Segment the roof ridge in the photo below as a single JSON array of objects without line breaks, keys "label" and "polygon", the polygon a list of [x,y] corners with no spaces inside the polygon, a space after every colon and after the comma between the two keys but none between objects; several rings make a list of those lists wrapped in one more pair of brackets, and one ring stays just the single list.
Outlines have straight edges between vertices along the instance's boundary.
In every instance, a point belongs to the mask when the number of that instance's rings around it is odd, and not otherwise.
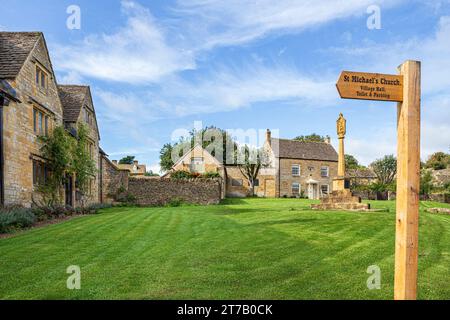
[{"label": "roof ridge", "polygon": [[44,33],[40,31],[39,31],[0,31],[0,34],[27,34],[40,35]]},{"label": "roof ridge", "polygon": [[272,138],[270,139],[275,139],[280,140],[296,142],[303,143],[318,143],[329,144],[329,143],[322,141],[302,141],[293,139],[281,138]]}]

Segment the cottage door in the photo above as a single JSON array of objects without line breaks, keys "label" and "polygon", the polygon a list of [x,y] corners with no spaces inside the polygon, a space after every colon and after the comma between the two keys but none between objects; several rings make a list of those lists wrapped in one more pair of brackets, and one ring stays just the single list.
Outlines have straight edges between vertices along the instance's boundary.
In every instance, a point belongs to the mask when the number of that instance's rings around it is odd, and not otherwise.
[{"label": "cottage door", "polygon": [[72,198],[73,190],[73,180],[72,176],[68,175],[66,176],[65,189],[65,204],[68,206],[73,206],[73,196]]},{"label": "cottage door", "polygon": [[308,198],[311,199],[317,199],[318,197],[318,185],[316,184],[310,183],[312,184],[308,184]]}]

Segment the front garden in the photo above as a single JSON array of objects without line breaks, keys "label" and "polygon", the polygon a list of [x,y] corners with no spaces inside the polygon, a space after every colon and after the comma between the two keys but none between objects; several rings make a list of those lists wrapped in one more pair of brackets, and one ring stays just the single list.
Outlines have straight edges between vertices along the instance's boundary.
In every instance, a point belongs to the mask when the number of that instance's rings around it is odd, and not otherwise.
[{"label": "front garden", "polygon": [[[295,199],[229,199],[220,205],[140,208],[124,207],[100,209],[99,214],[76,217],[64,222],[22,232],[0,241],[0,299],[389,299],[393,298],[395,211],[395,201],[371,201],[372,207],[383,211],[370,213],[352,212],[326,212],[310,211],[309,206],[314,201]],[[425,210],[432,207],[450,208],[447,204],[421,202],[420,223],[418,299],[450,299],[450,215],[429,212]],[[66,286],[68,266],[80,266],[81,274],[81,290],[69,290]],[[367,267],[378,265],[381,271],[381,289],[367,289]]]}]

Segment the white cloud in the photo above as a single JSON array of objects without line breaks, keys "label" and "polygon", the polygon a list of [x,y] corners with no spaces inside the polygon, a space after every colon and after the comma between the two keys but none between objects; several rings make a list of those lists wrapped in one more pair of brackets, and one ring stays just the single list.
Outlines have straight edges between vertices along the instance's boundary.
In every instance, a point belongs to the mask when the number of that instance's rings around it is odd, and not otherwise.
[{"label": "white cloud", "polygon": [[437,27],[435,34],[427,38],[414,38],[392,43],[379,43],[367,41],[364,46],[342,47],[329,49],[330,52],[344,56],[351,61],[355,68],[364,68],[365,71],[372,71],[392,73],[396,73],[396,67],[406,60],[418,60],[422,61],[422,92],[425,94],[433,94],[448,90],[450,86],[450,61],[448,57],[450,56],[450,16],[442,16]]},{"label": "white cloud", "polygon": [[[428,38],[420,39],[415,38],[395,43],[368,43],[362,47],[351,47],[331,48],[330,51],[336,54],[341,54],[357,70],[377,72],[396,73],[396,66],[408,59],[422,61],[422,72],[421,147],[421,157],[423,161],[433,153],[439,151],[449,152],[450,144],[450,96],[448,92],[450,85],[450,35],[450,16],[442,16],[439,21],[435,33]],[[396,144],[390,141],[396,141],[396,128],[384,125],[383,133],[371,135],[370,133],[362,140],[356,138],[349,139],[348,150],[358,156],[366,164],[383,154],[396,153]],[[374,141],[368,149],[365,141]]]},{"label": "white cloud", "polygon": [[221,67],[208,74],[204,74],[200,80],[185,80],[178,78],[173,78],[164,82],[158,90],[149,91],[145,93],[125,94],[100,91],[98,95],[111,111],[111,117],[118,119],[129,116],[129,114],[139,115],[135,121],[150,121],[162,118],[179,117],[190,115],[231,111],[247,107],[255,103],[273,101],[296,101],[311,105],[330,105],[336,101],[334,82],[333,77],[323,78],[306,77],[294,68],[282,67],[275,67],[253,66],[236,69],[227,67]]},{"label": "white cloud", "polygon": [[381,5],[385,8],[399,4],[400,0],[385,1],[381,0],[325,0],[321,1],[313,0],[304,0],[300,1],[292,0],[255,0],[179,0],[175,12],[189,18],[186,27],[190,34],[200,35],[201,43],[196,42],[203,48],[209,48],[217,46],[242,44],[265,36],[274,32],[296,32],[335,20],[357,15],[365,14],[368,6],[375,4]]},{"label": "white cloud", "polygon": [[[148,9],[131,0],[122,0],[122,9],[127,19],[126,25],[111,33],[89,35],[82,42],[67,46],[56,46],[51,50],[54,54],[54,62],[59,71],[70,72],[69,79],[77,79],[81,76],[135,84],[142,84],[162,81],[168,75],[196,68],[196,59],[203,53],[217,46],[237,45],[254,40],[275,32],[296,32],[338,19],[364,14],[367,7],[375,3],[383,5],[383,9],[392,6],[403,0],[345,0],[303,1],[283,0],[273,1],[269,0],[253,1],[229,0],[230,1],[179,0],[172,11],[173,17],[157,22]],[[163,22],[164,26],[158,22]]]},{"label": "white cloud", "polygon": [[149,165],[147,165],[147,171],[152,171],[154,173],[159,174],[161,172],[161,168],[159,163],[152,163]]},{"label": "white cloud", "polygon": [[149,10],[134,2],[126,0],[122,2],[122,9],[127,18],[127,24],[114,33],[108,34],[94,34],[85,38],[83,42],[67,46],[57,46],[53,49],[55,66],[61,71],[79,75],[107,80],[139,84],[157,81],[170,73],[194,68],[195,64],[191,53],[185,50],[172,47],[167,43],[164,30],[155,20]]}]

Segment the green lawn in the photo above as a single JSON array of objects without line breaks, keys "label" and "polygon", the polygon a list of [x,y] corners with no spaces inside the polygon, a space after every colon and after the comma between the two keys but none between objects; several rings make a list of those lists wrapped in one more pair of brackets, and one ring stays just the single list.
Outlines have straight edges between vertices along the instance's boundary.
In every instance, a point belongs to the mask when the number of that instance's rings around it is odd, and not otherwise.
[{"label": "green lawn", "polygon": [[[308,209],[311,201],[291,199],[246,199],[242,200],[228,200],[222,205],[204,207],[192,206],[173,208],[119,208],[105,209],[98,215],[75,218],[66,222],[24,232],[14,237],[0,240],[0,299],[319,299],[391,299],[393,295],[393,264],[395,221],[394,202],[370,202],[374,208],[385,208],[386,212],[368,213],[342,212],[313,212]],[[427,213],[421,209],[420,226],[419,299],[450,299],[450,216]],[[70,265],[81,266],[81,290],[67,290],[66,285],[66,268]],[[381,290],[368,290],[366,284],[369,275],[365,272],[369,265],[378,265],[381,269]],[[421,208],[443,205],[437,203],[423,202]]]}]

